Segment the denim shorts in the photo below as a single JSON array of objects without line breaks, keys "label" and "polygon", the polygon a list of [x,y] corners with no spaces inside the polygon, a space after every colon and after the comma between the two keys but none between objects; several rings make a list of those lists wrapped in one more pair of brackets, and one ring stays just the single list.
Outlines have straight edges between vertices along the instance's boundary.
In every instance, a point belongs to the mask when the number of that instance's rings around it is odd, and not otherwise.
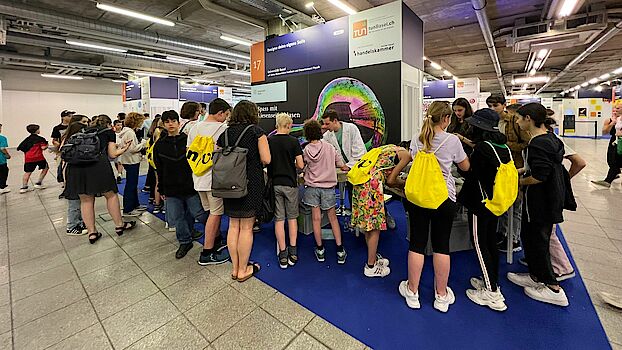
[{"label": "denim shorts", "polygon": [[312,207],[319,207],[323,210],[328,210],[336,206],[336,196],[334,188],[324,188],[306,187],[305,190],[303,202],[306,205]]},{"label": "denim shorts", "polygon": [[277,221],[290,220],[297,219],[299,212],[299,190],[297,187],[293,187],[276,185],[274,186],[275,198],[275,220]]}]

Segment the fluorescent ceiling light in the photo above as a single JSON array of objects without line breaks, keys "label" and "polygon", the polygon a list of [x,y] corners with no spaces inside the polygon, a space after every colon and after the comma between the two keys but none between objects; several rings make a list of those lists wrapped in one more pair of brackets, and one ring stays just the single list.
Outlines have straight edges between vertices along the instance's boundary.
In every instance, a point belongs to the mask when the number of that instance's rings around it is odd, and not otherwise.
[{"label": "fluorescent ceiling light", "polygon": [[598,82],[598,78],[595,78],[591,79],[588,81],[590,85],[591,84],[596,84]]},{"label": "fluorescent ceiling light", "polygon": [[542,59],[538,59],[534,62],[533,69],[540,69],[544,62]]},{"label": "fluorescent ceiling light", "polygon": [[112,79],[112,82],[117,83],[127,83],[128,81],[126,80]]},{"label": "fluorescent ceiling light", "polygon": [[314,2],[309,2],[305,4],[305,7],[308,9],[310,9],[314,7]]},{"label": "fluorescent ceiling light", "polygon": [[358,12],[352,8],[346,3],[340,0],[328,0],[329,2],[343,11],[350,15],[356,14]]},{"label": "fluorescent ceiling light", "polygon": [[581,86],[582,85],[577,85],[573,88],[576,90],[580,90]]},{"label": "fluorescent ceiling light", "polygon": [[547,49],[542,49],[538,51],[537,56],[538,59],[542,60],[546,57],[549,52],[549,50]]},{"label": "fluorescent ceiling light", "polygon": [[252,42],[239,38],[234,37],[223,34],[220,37],[220,39],[249,47],[252,46]]},{"label": "fluorescent ceiling light", "polygon": [[425,61],[429,59],[425,56],[424,56],[421,58]]},{"label": "fluorescent ceiling light", "polygon": [[608,79],[611,75],[608,73],[604,74],[599,77],[599,79],[604,80]]},{"label": "fluorescent ceiling light", "polygon": [[250,82],[238,81],[234,81],[235,84],[247,85],[251,85],[251,83]]},{"label": "fluorescent ceiling light", "polygon": [[194,78],[190,78],[194,81],[200,83],[205,83],[210,84],[214,82],[214,81],[204,79]]},{"label": "fluorescent ceiling light", "polygon": [[523,84],[522,89],[523,90],[527,90],[527,89],[529,85],[527,84]]},{"label": "fluorescent ceiling light", "polygon": [[574,92],[576,90],[574,87],[572,88],[569,89],[570,92]]},{"label": "fluorescent ceiling light", "polygon": [[532,69],[529,73],[529,76],[534,76],[537,72],[537,70],[536,69]]},{"label": "fluorescent ceiling light", "polygon": [[250,61],[250,54],[244,55],[229,51],[207,47],[199,45],[192,44],[181,41],[174,41],[162,38],[158,40],[163,43],[173,44],[190,48],[198,50],[210,52],[235,57],[243,59]]},{"label": "fluorescent ceiling light", "polygon": [[559,12],[559,17],[562,18],[570,16],[573,12],[575,7],[576,7],[578,0],[565,0],[563,3]]},{"label": "fluorescent ceiling light", "polygon": [[622,73],[622,67],[621,67],[617,69],[612,72],[615,76],[616,75]]},{"label": "fluorescent ceiling light", "polygon": [[250,77],[251,75],[251,73],[246,71],[240,70],[228,70],[229,73],[237,75],[245,76]]},{"label": "fluorescent ceiling light", "polygon": [[135,71],[134,74],[134,75],[141,76],[154,77],[165,78],[169,78],[169,76],[164,74],[148,72]]},{"label": "fluorescent ceiling light", "polygon": [[585,82],[580,85],[582,87],[587,87],[589,84],[589,82]]},{"label": "fluorescent ceiling light", "polygon": [[530,77],[523,77],[512,80],[512,84],[515,85],[526,84],[545,83],[549,81],[551,77],[545,76],[534,76]]},{"label": "fluorescent ceiling light", "polygon": [[47,78],[65,79],[70,80],[82,80],[83,78],[82,76],[68,75],[54,74],[42,73],[41,76]]},{"label": "fluorescent ceiling light", "polygon": [[97,3],[96,7],[102,10],[111,12],[143,20],[168,26],[174,26],[175,24],[174,22],[167,20],[151,16],[145,14],[130,10],[124,9],[117,7],[105,4]]},{"label": "fluorescent ceiling light", "polygon": [[459,78],[458,77],[454,75],[453,78],[453,80],[458,80]]},{"label": "fluorescent ceiling light", "polygon": [[66,40],[66,43],[70,45],[90,48],[104,50],[123,53],[124,53],[128,51],[125,49],[118,48],[101,44],[98,44],[85,42],[74,40]]},{"label": "fluorescent ceiling light", "polygon": [[197,60],[184,57],[172,56],[168,56],[165,58],[169,61],[176,63],[186,64],[191,65],[202,66],[206,65],[204,61]]},{"label": "fluorescent ceiling light", "polygon": [[443,73],[445,76],[452,76],[452,73],[447,70],[444,70]]},{"label": "fluorescent ceiling light", "polygon": [[434,69],[441,70],[442,68],[438,63],[431,61],[430,62],[431,65]]}]

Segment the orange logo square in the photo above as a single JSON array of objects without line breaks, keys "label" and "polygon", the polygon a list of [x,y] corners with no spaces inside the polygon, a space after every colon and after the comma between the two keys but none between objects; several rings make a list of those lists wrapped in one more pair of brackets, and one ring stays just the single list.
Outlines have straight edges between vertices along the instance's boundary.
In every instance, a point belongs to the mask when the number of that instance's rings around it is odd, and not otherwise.
[{"label": "orange logo square", "polygon": [[367,20],[361,20],[363,21],[354,22],[353,25],[353,38],[356,38],[366,36],[368,32],[367,25]]}]

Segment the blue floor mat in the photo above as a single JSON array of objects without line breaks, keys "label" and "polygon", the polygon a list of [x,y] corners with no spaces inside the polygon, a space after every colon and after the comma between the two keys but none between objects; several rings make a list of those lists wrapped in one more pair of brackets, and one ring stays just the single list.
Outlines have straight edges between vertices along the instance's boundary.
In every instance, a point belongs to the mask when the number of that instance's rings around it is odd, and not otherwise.
[{"label": "blue floor mat", "polygon": [[[263,265],[258,278],[326,320],[374,349],[490,349],[494,348],[515,349],[611,349],[607,338],[578,270],[576,277],[562,283],[571,305],[563,308],[537,302],[524,295],[523,290],[506,279],[506,272],[526,272],[526,268],[518,263],[507,265],[502,255],[500,265],[500,284],[509,309],[502,314],[474,304],[465,296],[465,290],[470,287],[469,278],[481,274],[474,251],[452,253],[452,268],[449,283],[456,295],[456,302],[445,315],[433,309],[433,275],[431,259],[427,257],[420,288],[421,310],[409,310],[397,289],[400,281],[406,279],[408,243],[405,238],[406,219],[401,203],[392,200],[387,207],[397,222],[397,229],[382,233],[378,251],[391,260],[391,274],[384,278],[369,279],[363,276],[363,267],[366,260],[366,248],[364,238],[344,233],[344,245],[348,253],[347,264],[341,265],[336,264],[336,250],[333,242],[326,241],[326,263],[316,262],[313,251],[314,241],[312,236],[299,235],[298,246],[300,260],[296,267],[280,270],[276,256],[276,246],[272,223],[263,225],[261,232],[256,234],[251,258]],[[140,193],[141,204],[147,204],[147,194]],[[558,231],[562,244],[568,249],[562,234]],[[223,219],[222,231],[226,230],[227,220]],[[141,176],[139,189],[143,186],[145,179]]]}]

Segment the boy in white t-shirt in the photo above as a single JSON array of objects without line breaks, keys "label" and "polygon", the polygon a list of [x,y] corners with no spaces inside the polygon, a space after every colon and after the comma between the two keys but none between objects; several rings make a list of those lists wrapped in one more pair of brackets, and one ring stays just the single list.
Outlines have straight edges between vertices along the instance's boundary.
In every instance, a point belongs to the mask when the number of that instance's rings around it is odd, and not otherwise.
[{"label": "boy in white t-shirt", "polygon": [[[200,256],[198,263],[203,266],[221,264],[229,260],[229,254],[224,249],[227,245],[220,235],[220,228],[221,218],[224,213],[224,206],[223,199],[214,197],[211,192],[212,178],[212,171],[208,170],[206,173],[200,176],[193,174],[194,188],[199,194],[204,210],[210,214],[205,226],[205,231],[204,248]],[[217,98],[209,104],[209,114],[205,120],[197,123],[189,129],[187,146],[189,147],[197,136],[209,136],[216,141],[222,133],[226,130],[227,126],[225,123],[231,112],[231,106],[223,99]]]}]

